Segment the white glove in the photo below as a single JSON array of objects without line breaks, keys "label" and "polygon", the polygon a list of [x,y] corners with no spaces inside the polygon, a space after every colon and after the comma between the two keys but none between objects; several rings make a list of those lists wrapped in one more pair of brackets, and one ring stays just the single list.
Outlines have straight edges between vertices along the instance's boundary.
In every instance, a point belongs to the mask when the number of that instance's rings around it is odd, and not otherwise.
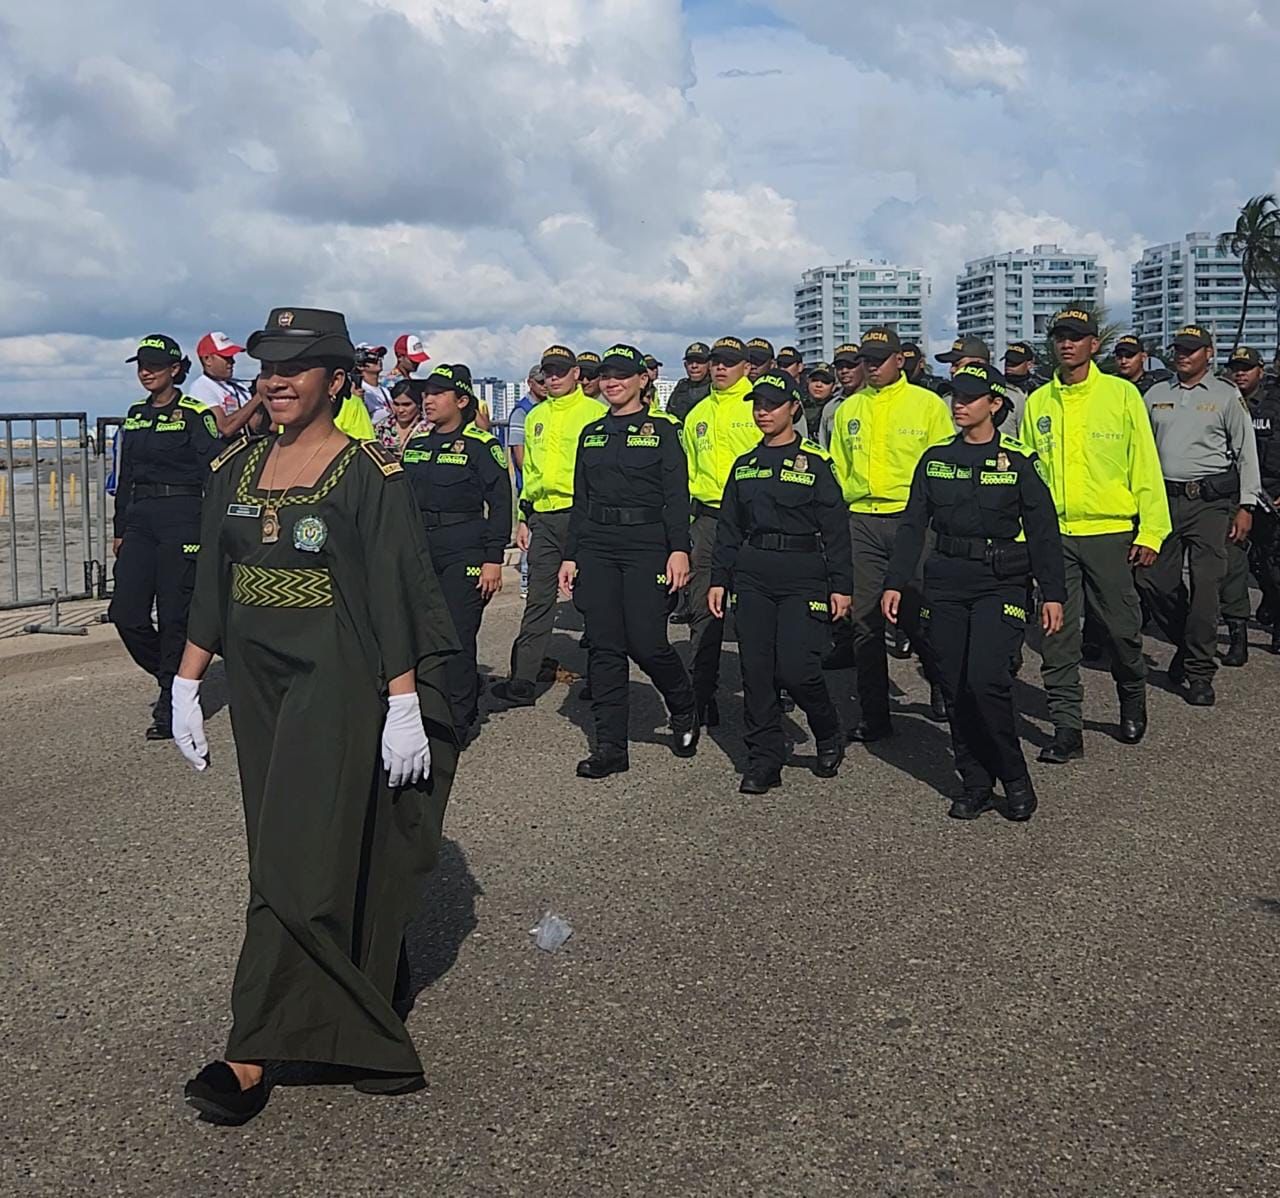
[{"label": "white glove", "polygon": [[204,729],[203,715],[199,700],[200,682],[175,676],[172,685],[172,730],[177,747],[197,771],[204,771],[208,766],[208,745]]},{"label": "white glove", "polygon": [[394,695],[389,697],[389,707],[382,735],[382,761],[388,773],[389,784],[393,788],[417,783],[429,775],[431,761],[429,741],[423,723],[417,693],[405,695]]}]

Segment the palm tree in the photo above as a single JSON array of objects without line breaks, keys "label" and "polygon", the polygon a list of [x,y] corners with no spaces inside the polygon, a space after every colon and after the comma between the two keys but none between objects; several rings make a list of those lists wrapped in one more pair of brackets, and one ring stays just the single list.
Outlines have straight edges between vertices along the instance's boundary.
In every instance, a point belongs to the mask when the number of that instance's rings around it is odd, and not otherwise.
[{"label": "palm tree", "polygon": [[1239,348],[1242,340],[1251,293],[1255,290],[1263,297],[1280,285],[1280,207],[1273,193],[1252,197],[1243,205],[1233,231],[1223,233],[1218,240],[1218,248],[1239,258],[1245,283],[1242,306],[1232,351]]}]

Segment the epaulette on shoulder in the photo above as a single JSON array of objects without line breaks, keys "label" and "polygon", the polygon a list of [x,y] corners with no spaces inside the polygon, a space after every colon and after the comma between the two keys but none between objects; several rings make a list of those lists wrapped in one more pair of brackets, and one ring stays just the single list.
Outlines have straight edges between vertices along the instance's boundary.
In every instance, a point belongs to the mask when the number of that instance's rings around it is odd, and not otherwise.
[{"label": "epaulette on shoulder", "polygon": [[184,394],[179,396],[178,402],[179,406],[198,412],[209,410],[209,406]]},{"label": "epaulette on shoulder", "polygon": [[802,438],[801,443],[801,448],[807,453],[828,461],[832,460],[831,454],[819,444],[806,438]]},{"label": "epaulette on shoulder", "polygon": [[389,478],[403,474],[403,468],[401,464],[390,452],[377,442],[369,441],[363,441],[359,443],[362,451],[373,460],[385,478]]},{"label": "epaulette on shoulder", "polygon": [[650,418],[661,420],[665,422],[679,427],[681,422],[675,417],[666,412],[659,409],[651,409],[648,414]]},{"label": "epaulette on shoulder", "polygon": [[463,428],[463,436],[472,438],[486,444],[496,440],[493,434],[474,425],[469,423]]},{"label": "epaulette on shoulder", "polygon": [[248,435],[242,435],[214,458],[210,464],[210,471],[215,472],[220,470],[223,466],[257,439]]},{"label": "epaulette on shoulder", "polygon": [[1017,439],[1001,434],[1000,437],[1000,448],[1013,451],[1023,456],[1028,456],[1025,446]]}]

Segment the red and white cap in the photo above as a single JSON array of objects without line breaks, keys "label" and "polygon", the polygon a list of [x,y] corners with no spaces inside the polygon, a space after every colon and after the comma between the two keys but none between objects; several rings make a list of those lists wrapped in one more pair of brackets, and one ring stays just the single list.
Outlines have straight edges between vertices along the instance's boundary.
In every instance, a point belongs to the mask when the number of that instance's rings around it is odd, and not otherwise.
[{"label": "red and white cap", "polygon": [[394,352],[397,357],[407,357],[410,361],[420,364],[430,359],[420,337],[413,334],[401,334],[394,343]]},{"label": "red and white cap", "polygon": [[232,357],[240,353],[245,352],[243,347],[231,341],[224,332],[215,331],[206,334],[199,341],[196,348],[197,358],[212,356]]}]

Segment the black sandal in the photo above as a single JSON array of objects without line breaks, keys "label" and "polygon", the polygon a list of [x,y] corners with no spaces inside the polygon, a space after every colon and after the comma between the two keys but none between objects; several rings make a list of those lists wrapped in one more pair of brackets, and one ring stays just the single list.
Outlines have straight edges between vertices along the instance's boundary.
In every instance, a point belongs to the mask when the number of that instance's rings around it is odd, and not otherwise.
[{"label": "black sandal", "polygon": [[184,1091],[185,1101],[197,1111],[203,1120],[222,1126],[237,1126],[245,1124],[259,1114],[267,1105],[268,1095],[265,1078],[249,1089],[242,1089],[238,1077],[225,1061],[217,1061],[207,1065],[193,1078],[187,1082]]}]

